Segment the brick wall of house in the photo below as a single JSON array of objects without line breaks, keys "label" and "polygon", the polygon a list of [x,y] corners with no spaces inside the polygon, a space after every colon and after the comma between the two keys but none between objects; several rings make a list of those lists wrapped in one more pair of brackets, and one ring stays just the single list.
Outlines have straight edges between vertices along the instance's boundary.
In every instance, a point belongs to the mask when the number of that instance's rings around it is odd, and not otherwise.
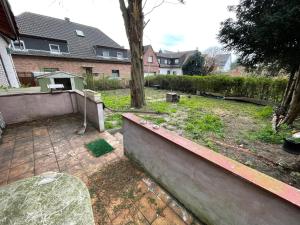
[{"label": "brick wall of house", "polygon": [[[159,72],[159,64],[155,53],[151,47],[149,47],[146,52],[144,52],[143,62],[144,64],[144,73],[154,73],[158,74]],[[151,56],[153,57],[153,62],[151,63],[148,62],[148,57]]]},{"label": "brick wall of house", "polygon": [[85,67],[92,67],[92,73],[99,73],[100,76],[109,76],[112,74],[112,70],[119,70],[120,77],[128,79],[130,78],[130,74],[131,64],[117,64],[111,63],[95,62],[75,60],[70,60],[58,58],[27,56],[13,55],[13,59],[18,76],[23,77],[21,76],[27,75],[25,76],[30,76],[32,72],[43,71],[43,68],[56,68],[62,71],[81,75],[85,73]]}]

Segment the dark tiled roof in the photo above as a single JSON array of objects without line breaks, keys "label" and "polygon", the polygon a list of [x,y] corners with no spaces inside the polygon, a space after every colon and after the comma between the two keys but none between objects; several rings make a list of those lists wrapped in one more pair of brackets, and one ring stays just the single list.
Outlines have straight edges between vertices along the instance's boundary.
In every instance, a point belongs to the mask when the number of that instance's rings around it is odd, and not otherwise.
[{"label": "dark tiled roof", "polygon": [[[32,13],[28,12],[25,12],[16,17],[16,19],[19,29],[21,35],[35,36],[53,39],[63,40],[67,41],[69,50],[69,54],[63,54],[59,57],[79,58],[84,59],[100,59],[95,55],[94,46],[103,46],[112,48],[123,49],[123,48],[100,30],[96,28],[80,24],[65,20],[50,17]],[[30,52],[19,52],[16,54],[33,54],[37,55],[42,54],[43,56],[48,53],[39,53],[35,54],[35,51]],[[81,37],[76,35],[75,30],[82,30],[85,36]],[[119,61],[116,59],[106,59],[108,60]],[[47,55],[53,57],[53,54],[50,53]],[[119,60],[124,62],[126,60]]]},{"label": "dark tiled roof", "polygon": [[152,46],[150,45],[145,45],[147,46],[143,46],[143,50],[144,54],[149,48],[152,48]]},{"label": "dark tiled roof", "polygon": [[224,67],[226,63],[231,56],[231,54],[219,54],[215,56],[217,66]]},{"label": "dark tiled roof", "polygon": [[186,55],[190,55],[191,54],[196,53],[196,50],[191,50],[193,51],[187,51],[173,52],[169,51],[157,52],[157,56],[160,57],[173,59],[178,58],[180,58]]},{"label": "dark tiled roof", "polygon": [[197,50],[192,50],[190,51],[183,51],[177,52],[165,51],[161,52],[161,51],[156,53],[158,57],[162,58],[173,59],[179,59],[179,64],[175,65],[170,65],[162,64],[161,62],[160,67],[169,68],[173,67],[174,68],[179,68],[183,66],[189,58],[191,56],[197,52]]}]

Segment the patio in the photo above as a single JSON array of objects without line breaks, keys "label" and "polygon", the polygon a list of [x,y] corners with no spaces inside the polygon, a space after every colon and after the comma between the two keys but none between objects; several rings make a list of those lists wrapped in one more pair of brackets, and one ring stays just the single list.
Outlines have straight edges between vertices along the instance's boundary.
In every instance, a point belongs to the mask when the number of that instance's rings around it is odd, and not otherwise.
[{"label": "patio", "polygon": [[[3,141],[0,145],[0,185],[8,184],[20,179],[33,176],[38,175],[47,171],[65,172],[77,176],[85,182],[89,181],[87,177],[107,164],[118,159],[123,156],[123,149],[115,137],[106,132],[99,133],[94,127],[88,126],[85,134],[81,136],[75,133],[77,129],[81,127],[82,123],[82,117],[78,114],[68,114],[70,115],[54,117],[46,119],[9,125],[5,131],[3,137]],[[99,138],[105,139],[116,149],[111,153],[105,155],[105,156],[97,158],[92,156],[85,147],[85,144]]]},{"label": "patio", "polygon": [[[106,131],[101,133],[89,124],[84,135],[77,135],[75,131],[82,126],[82,116],[79,114],[67,114],[69,115],[55,117],[10,125],[6,128],[3,136],[3,140],[0,146],[0,186],[12,183],[19,180],[41,174],[48,171],[61,172],[70,174],[79,178],[88,186],[91,195],[94,214],[96,224],[117,224],[121,225],[126,224],[171,224],[180,225],[201,224],[188,211],[154,182],[145,175],[145,173],[129,161],[124,155],[123,148],[122,137],[119,133],[112,135]],[[102,137],[116,149],[114,151],[98,158],[92,156],[85,147],[85,144]],[[99,204],[103,207],[99,209]]]}]

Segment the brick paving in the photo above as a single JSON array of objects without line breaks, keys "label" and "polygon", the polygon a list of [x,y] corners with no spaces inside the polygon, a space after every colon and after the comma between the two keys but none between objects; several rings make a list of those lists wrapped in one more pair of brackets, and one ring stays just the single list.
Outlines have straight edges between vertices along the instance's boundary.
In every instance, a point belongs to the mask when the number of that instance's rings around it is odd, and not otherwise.
[{"label": "brick paving", "polygon": [[[88,126],[85,134],[81,136],[75,133],[82,123],[80,115],[69,115],[67,116],[50,118],[48,119],[11,125],[6,128],[3,135],[3,140],[0,146],[0,185],[5,185],[20,179],[40,174],[49,171],[65,172],[76,176],[87,182],[87,177],[108,163],[117,160],[123,156],[123,148],[115,138],[107,132],[101,133],[91,126]],[[107,140],[116,150],[102,157],[97,158],[92,156],[85,147],[85,144],[102,137]]]},{"label": "brick paving", "polygon": [[[40,174],[49,171],[54,171],[68,173],[78,177],[87,184],[93,181],[93,174],[108,165],[126,160],[123,150],[123,144],[122,135],[118,134],[113,136],[107,132],[99,133],[93,126],[88,126],[85,135],[77,135],[76,131],[82,124],[82,118],[78,115],[74,114],[12,125],[9,125],[4,131],[2,143],[0,145],[0,186],[8,184],[18,180]],[[131,199],[132,207],[128,208],[119,207],[122,202],[118,199],[112,199],[105,207],[109,219],[107,223],[99,223],[104,224],[122,225],[126,224],[181,225],[202,225],[197,220],[169,195],[155,183],[145,176],[137,185],[135,194],[138,198]],[[115,149],[114,151],[98,158],[92,156],[85,147],[86,144],[101,137],[109,142]]]}]

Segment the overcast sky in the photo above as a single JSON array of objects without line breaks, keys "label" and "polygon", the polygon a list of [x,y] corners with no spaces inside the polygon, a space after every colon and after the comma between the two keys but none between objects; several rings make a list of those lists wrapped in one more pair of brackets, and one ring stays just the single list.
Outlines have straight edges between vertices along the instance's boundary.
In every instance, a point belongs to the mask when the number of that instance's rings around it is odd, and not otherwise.
[{"label": "overcast sky", "polygon": [[[186,0],[186,5],[166,3],[161,6],[145,17],[145,20],[151,19],[144,31],[144,44],[151,44],[155,50],[164,49],[176,51],[179,50],[192,50],[198,48],[201,52],[209,47],[219,45],[218,41],[216,37],[222,21],[229,17],[234,16],[228,12],[227,6],[237,4],[239,0]],[[63,19],[65,17],[69,17],[71,21],[99,28],[119,44],[128,48],[128,43],[124,27],[122,15],[119,8],[119,0],[9,0],[14,14],[18,15],[26,11],[40,14]],[[152,7],[161,2],[161,0],[148,0],[145,12],[148,12]],[[176,0],[168,0],[168,2],[176,3]]]}]

